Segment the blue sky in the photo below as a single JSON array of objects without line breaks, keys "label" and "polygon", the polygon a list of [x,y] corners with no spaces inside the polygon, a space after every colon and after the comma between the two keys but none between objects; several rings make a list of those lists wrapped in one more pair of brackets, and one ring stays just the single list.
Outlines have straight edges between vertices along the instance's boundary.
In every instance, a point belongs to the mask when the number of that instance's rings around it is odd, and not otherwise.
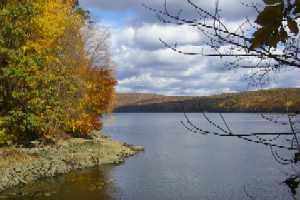
[{"label": "blue sky", "polygon": [[[159,41],[159,37],[171,43],[177,42],[180,47],[190,49],[195,47],[204,46],[205,40],[199,31],[185,26],[181,27],[163,24],[156,18],[154,14],[142,7],[142,2],[152,7],[162,8],[164,0],[80,0],[81,6],[90,11],[94,21],[104,26],[109,27],[111,34],[111,50],[115,66],[115,72],[119,83],[117,87],[118,92],[147,92],[169,95],[209,95],[227,92],[236,92],[255,88],[249,88],[248,82],[244,79],[254,71],[246,70],[228,70],[224,65],[224,61],[217,58],[212,58],[197,56],[184,56],[164,47]],[[220,0],[220,5],[222,16],[229,27],[237,27],[247,15],[251,20],[256,15],[254,10],[241,5],[240,0]],[[299,71],[295,70],[284,70],[279,73],[270,73],[270,82],[263,87],[300,87]],[[189,17],[194,17],[190,9],[184,0],[168,0],[170,9],[175,11],[179,8],[183,8],[183,14]],[[193,0],[200,6],[209,10],[214,8],[214,1],[208,0]]]},{"label": "blue sky", "polygon": [[93,21],[97,22],[98,23],[102,23],[109,26],[113,28],[124,28],[129,20],[133,18],[134,18],[135,14],[134,11],[130,10],[130,9],[122,11],[123,12],[111,10],[101,10],[97,8],[89,7],[85,8],[88,9],[90,11]]}]

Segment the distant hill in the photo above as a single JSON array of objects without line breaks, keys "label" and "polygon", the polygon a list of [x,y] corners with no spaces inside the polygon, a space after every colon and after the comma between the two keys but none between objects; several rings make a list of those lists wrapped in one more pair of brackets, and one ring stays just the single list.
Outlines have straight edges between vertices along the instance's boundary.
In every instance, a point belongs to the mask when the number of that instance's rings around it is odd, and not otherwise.
[{"label": "distant hill", "polygon": [[153,94],[133,93],[122,93],[117,95],[117,103],[114,112],[167,112],[220,112],[286,112],[287,110],[292,111],[300,111],[300,88],[289,88],[287,89],[275,89],[235,93],[228,93],[219,95],[195,97],[191,96],[166,96]]}]

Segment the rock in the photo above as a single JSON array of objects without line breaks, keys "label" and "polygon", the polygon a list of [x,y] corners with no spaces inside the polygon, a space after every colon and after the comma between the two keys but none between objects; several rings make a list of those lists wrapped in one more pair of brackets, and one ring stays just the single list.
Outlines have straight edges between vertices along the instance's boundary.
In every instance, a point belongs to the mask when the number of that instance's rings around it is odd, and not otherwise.
[{"label": "rock", "polygon": [[128,147],[134,151],[138,152],[143,151],[145,151],[145,148],[142,146],[138,146],[130,145],[132,146]]},{"label": "rock", "polygon": [[133,151],[138,152],[143,151],[146,149],[142,146],[137,146],[126,143],[121,144],[125,147],[126,147],[132,150]]},{"label": "rock", "polygon": [[50,177],[70,172],[72,170],[98,166],[104,164],[119,164],[123,163],[125,158],[133,155],[140,151],[144,151],[144,147],[140,146],[135,146],[114,141],[110,138],[99,134],[99,136],[94,139],[69,139],[56,145],[48,146],[43,146],[31,148],[25,148],[13,149],[18,155],[17,159],[14,155],[9,155],[0,160],[0,192],[4,190],[20,184],[25,184],[43,177]]},{"label": "rock", "polygon": [[30,142],[33,147],[37,147],[41,145],[41,142],[39,141],[32,141]]}]

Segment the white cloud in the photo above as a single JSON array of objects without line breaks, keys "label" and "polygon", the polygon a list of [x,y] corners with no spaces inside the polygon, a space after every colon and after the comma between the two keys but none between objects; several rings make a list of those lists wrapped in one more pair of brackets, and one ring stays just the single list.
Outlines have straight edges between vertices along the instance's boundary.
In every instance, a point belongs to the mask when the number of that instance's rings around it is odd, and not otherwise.
[{"label": "white cloud", "polygon": [[[122,12],[122,10],[131,10],[134,14],[133,19],[139,23],[128,22],[118,27],[112,26],[111,30],[112,36],[112,50],[113,58],[117,66],[116,71],[119,84],[117,90],[121,92],[146,92],[159,93],[169,95],[208,95],[225,92],[235,92],[243,90],[247,90],[248,83],[244,79],[244,75],[250,72],[249,70],[229,71],[224,69],[224,61],[227,59],[222,59],[212,57],[192,56],[186,56],[175,52],[167,48],[159,41],[159,37],[171,44],[177,43],[178,47],[184,51],[199,52],[204,48],[208,54],[210,49],[205,45],[205,39],[196,28],[184,26],[165,25],[155,20],[153,14],[142,7],[140,3],[146,3],[150,6],[158,8],[162,6],[163,0],[116,0],[112,1],[102,0],[81,0],[80,2],[87,7],[98,8],[98,11]],[[240,0],[222,0],[219,5],[226,20],[226,23],[231,30],[235,30],[246,16],[253,16],[257,15],[250,9],[241,8]],[[285,72],[273,75],[274,79],[268,86],[271,87],[300,87],[300,81],[295,71],[293,72]],[[194,10],[187,6],[186,1],[178,0],[169,0],[169,5],[172,12],[181,7],[186,9],[182,14],[186,16],[195,16]],[[194,0],[201,7],[212,9],[214,6],[214,1]],[[228,47],[224,46],[219,49],[223,51],[228,50]],[[254,60],[244,60],[245,64]]]},{"label": "white cloud", "polygon": [[114,35],[114,46],[119,46],[120,44],[132,47],[138,45],[144,49],[154,49],[163,48],[164,46],[159,40],[160,38],[168,42],[176,43],[179,45],[188,45],[199,44],[203,42],[201,34],[193,28],[186,26],[182,26],[155,24],[144,24],[138,27],[134,27],[130,26],[120,30],[115,30]]},{"label": "white cloud", "polygon": [[158,77],[153,76],[149,73],[145,73],[147,74],[141,74],[140,76],[136,76],[124,79],[120,81],[119,80],[119,84],[126,87],[127,86],[135,85],[135,87],[144,87],[144,88],[148,87],[156,89],[162,89],[170,86],[179,82],[180,81],[174,78]]}]

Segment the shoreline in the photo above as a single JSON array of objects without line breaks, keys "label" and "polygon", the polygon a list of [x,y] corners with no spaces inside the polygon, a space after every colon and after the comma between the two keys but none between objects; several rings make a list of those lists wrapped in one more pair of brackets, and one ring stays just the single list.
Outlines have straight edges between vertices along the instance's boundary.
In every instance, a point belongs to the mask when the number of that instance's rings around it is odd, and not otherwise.
[{"label": "shoreline", "polygon": [[5,148],[0,148],[0,158],[1,156],[0,164],[0,193],[15,186],[27,184],[42,178],[58,176],[59,175],[65,174],[74,170],[90,168],[107,164],[119,164],[124,162],[126,158],[136,155],[139,151],[144,151],[144,148],[140,146],[135,146],[113,140],[107,136],[100,135],[92,139],[88,139],[72,138],[55,145],[49,146],[30,148],[15,148],[11,147]]}]

